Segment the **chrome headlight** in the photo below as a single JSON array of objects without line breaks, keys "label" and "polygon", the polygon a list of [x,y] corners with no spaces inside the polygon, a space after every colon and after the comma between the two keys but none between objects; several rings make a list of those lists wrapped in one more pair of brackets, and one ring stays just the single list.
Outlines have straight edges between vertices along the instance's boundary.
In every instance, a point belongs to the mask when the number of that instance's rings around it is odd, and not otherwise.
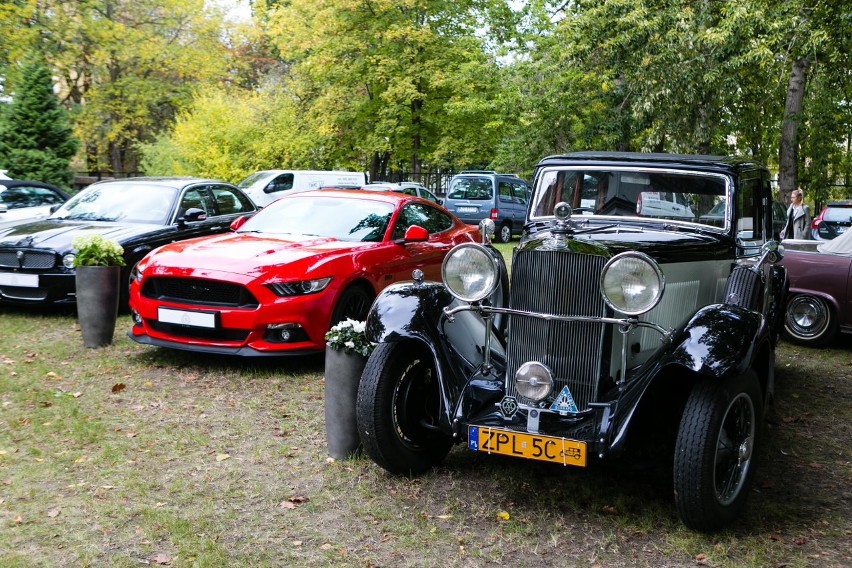
[{"label": "chrome headlight", "polygon": [[663,274],[656,262],[647,255],[637,252],[626,252],[617,255],[608,261],[601,274],[600,285],[602,296],[606,303],[616,311],[633,316],[642,314],[650,310],[657,305],[663,294],[665,283]]},{"label": "chrome headlight", "polygon": [[445,258],[442,265],[442,279],[451,294],[460,300],[471,303],[480,301],[491,295],[499,285],[500,279],[498,263],[487,250],[478,244],[466,243],[457,246],[450,251]]},{"label": "chrome headlight", "polygon": [[279,282],[266,284],[267,287],[277,295],[282,297],[306,295],[319,292],[325,289],[331,281],[331,277],[295,282]]},{"label": "chrome headlight", "polygon": [[73,253],[66,253],[62,258],[62,262],[64,267],[69,269],[74,268],[74,262],[77,256]]},{"label": "chrome headlight", "polygon": [[553,382],[552,373],[548,367],[541,363],[534,361],[524,363],[515,374],[515,383],[518,393],[525,398],[538,402],[544,399],[551,393],[553,386]]}]

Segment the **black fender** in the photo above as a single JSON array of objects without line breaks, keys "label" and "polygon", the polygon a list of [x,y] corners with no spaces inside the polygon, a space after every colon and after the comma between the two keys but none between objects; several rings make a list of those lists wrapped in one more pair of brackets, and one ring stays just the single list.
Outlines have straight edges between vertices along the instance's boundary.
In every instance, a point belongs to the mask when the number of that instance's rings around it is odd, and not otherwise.
[{"label": "black fender", "polygon": [[758,347],[768,336],[769,330],[766,320],[761,313],[734,305],[714,304],[700,309],[684,326],[673,335],[671,352],[666,358],[667,364],[678,365],[705,376],[721,379],[725,379],[734,374],[742,374],[754,365]]},{"label": "black fender", "polygon": [[[664,375],[677,374],[678,368],[716,380],[724,380],[732,376],[740,375],[753,367],[769,374],[763,388],[770,388],[772,368],[774,364],[773,349],[762,351],[761,347],[772,341],[766,319],[760,312],[729,304],[713,304],[701,308],[684,324],[673,332],[670,337],[628,382],[618,402],[609,430],[612,436],[609,448],[612,453],[620,450],[625,442],[630,423],[645,394],[658,378]],[[760,353],[770,353],[769,361],[759,361]]]},{"label": "black fender", "polygon": [[367,338],[374,343],[419,341],[432,352],[441,392],[440,428],[448,434],[454,433],[454,422],[459,415],[468,411],[461,409],[463,398],[467,400],[466,407],[491,403],[502,396],[506,363],[505,349],[501,334],[492,332],[490,347],[489,367],[485,368],[484,345],[487,323],[476,311],[461,311],[449,318],[444,312],[444,308],[464,305],[453,297],[440,282],[407,282],[391,285],[382,291],[373,303],[367,318],[365,332]]}]

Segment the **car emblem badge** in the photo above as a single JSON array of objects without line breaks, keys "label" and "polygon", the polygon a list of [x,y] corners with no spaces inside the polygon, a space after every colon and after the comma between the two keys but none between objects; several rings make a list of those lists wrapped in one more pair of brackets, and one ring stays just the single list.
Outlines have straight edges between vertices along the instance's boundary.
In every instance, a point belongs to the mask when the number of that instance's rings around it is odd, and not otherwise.
[{"label": "car emblem badge", "polygon": [[507,396],[501,401],[500,406],[500,410],[503,415],[507,417],[511,417],[517,412],[518,408],[518,404],[515,398]]},{"label": "car emblem badge", "polygon": [[557,412],[562,415],[570,413],[579,413],[578,409],[571,393],[566,385],[559,394],[556,399],[550,407],[549,409]]}]

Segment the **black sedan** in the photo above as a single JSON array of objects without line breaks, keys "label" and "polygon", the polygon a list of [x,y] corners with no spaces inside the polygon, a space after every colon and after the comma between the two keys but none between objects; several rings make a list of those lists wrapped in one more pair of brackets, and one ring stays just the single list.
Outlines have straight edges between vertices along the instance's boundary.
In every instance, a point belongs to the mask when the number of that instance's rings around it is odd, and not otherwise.
[{"label": "black sedan", "polygon": [[53,185],[36,181],[18,180],[5,180],[0,180],[0,229],[27,222],[46,218],[59,206],[67,201],[71,197],[65,191]]},{"label": "black sedan", "polygon": [[72,198],[46,219],[0,230],[0,303],[31,304],[58,304],[75,303],[75,272],[72,267],[75,253],[71,244],[74,237],[85,234],[100,234],[123,245],[126,265],[123,281],[127,281],[130,269],[150,251],[161,245],[185,239],[230,231],[230,222],[241,216],[253,213],[257,208],[244,193],[232,185],[217,181],[192,178],[134,178],[93,184]]}]

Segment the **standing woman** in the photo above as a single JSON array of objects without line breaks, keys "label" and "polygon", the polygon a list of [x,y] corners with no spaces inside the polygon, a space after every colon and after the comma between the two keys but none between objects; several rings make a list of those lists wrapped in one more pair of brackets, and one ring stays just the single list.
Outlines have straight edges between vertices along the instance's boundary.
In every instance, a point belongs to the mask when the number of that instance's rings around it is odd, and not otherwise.
[{"label": "standing woman", "polygon": [[803,192],[799,188],[791,192],[791,202],[787,211],[787,220],[782,235],[784,239],[810,239],[811,235],[810,227],[811,223],[811,217],[807,205],[803,205]]}]

